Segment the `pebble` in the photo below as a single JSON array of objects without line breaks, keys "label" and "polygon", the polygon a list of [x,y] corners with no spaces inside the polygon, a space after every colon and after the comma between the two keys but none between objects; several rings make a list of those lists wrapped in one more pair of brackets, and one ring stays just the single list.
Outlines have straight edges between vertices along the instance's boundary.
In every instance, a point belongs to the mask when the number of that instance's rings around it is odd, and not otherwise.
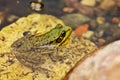
[{"label": "pebble", "polygon": [[100,9],[104,10],[108,10],[115,6],[116,4],[116,0],[103,0],[101,4],[99,6]]},{"label": "pebble", "polygon": [[64,8],[63,9],[64,12],[72,13],[74,10],[74,8],[66,7]]},{"label": "pebble", "polygon": [[19,18],[19,17],[15,15],[11,15],[6,19],[10,22],[11,22]]},{"label": "pebble", "polygon": [[103,36],[104,32],[103,30],[100,31],[95,33],[96,37],[99,38]]},{"label": "pebble", "polygon": [[2,20],[0,18],[0,26],[2,24]]},{"label": "pebble", "polygon": [[96,0],[82,0],[80,3],[87,6],[92,6],[92,7],[96,5]]},{"label": "pebble", "polygon": [[103,17],[97,17],[96,21],[97,21],[98,24],[104,24],[105,22],[105,18]]},{"label": "pebble", "polygon": [[113,26],[109,23],[104,23],[106,24],[102,24],[97,27],[95,31],[95,33],[96,37],[101,38],[99,37],[103,37],[103,35],[107,32],[111,33],[108,31],[109,27],[111,27]]},{"label": "pebble", "polygon": [[91,20],[90,19],[90,18],[81,14],[75,13],[71,14],[68,14],[61,17],[60,19],[62,19],[65,24],[72,27],[74,29],[78,26],[83,24]]},{"label": "pebble", "polygon": [[96,37],[100,38],[101,37],[105,34],[104,33],[108,31],[108,29],[111,25],[108,23],[104,23],[106,24],[101,24],[96,28],[95,33]]},{"label": "pebble", "polygon": [[98,38],[94,36],[92,36],[91,39],[91,41],[95,42],[94,43],[98,41]]},{"label": "pebble", "polygon": [[95,30],[97,28],[98,24],[96,20],[91,20],[89,24],[90,24],[90,28],[91,30]]},{"label": "pebble", "polygon": [[82,34],[83,37],[87,39],[90,39],[94,34],[94,32],[89,30],[89,31],[86,32]]},{"label": "pebble", "polygon": [[116,3],[119,8],[120,6],[120,0],[117,0],[117,3]]},{"label": "pebble", "polygon": [[116,24],[120,22],[119,18],[115,17],[112,18],[112,23],[116,23]]},{"label": "pebble", "polygon": [[118,27],[120,28],[120,23],[119,21]]},{"label": "pebble", "polygon": [[99,42],[105,43],[105,40],[102,38],[98,39]]}]

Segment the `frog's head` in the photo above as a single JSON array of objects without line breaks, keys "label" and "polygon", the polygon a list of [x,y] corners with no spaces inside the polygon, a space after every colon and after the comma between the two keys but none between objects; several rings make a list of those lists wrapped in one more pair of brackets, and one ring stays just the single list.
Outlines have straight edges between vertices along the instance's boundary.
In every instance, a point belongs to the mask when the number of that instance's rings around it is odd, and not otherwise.
[{"label": "frog's head", "polygon": [[[64,26],[60,24],[57,24],[55,28],[50,31],[51,37],[51,39],[54,39],[50,41],[52,41],[52,43],[58,46],[61,45],[65,40],[66,42],[66,40],[70,35],[72,31],[72,28],[67,26]],[[49,32],[48,31],[48,33],[49,33]]]}]

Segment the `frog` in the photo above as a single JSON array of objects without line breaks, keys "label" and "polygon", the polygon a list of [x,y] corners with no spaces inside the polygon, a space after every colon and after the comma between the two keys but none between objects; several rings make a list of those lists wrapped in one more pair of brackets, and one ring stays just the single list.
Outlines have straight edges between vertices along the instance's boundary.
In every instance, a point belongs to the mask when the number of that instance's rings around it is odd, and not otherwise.
[{"label": "frog", "polygon": [[60,24],[57,24],[54,28],[47,32],[43,34],[38,33],[33,35],[32,36],[30,32],[26,33],[25,34],[22,38],[20,38],[14,42],[13,43],[11,46],[12,50],[16,57],[20,62],[26,66],[31,68],[34,69],[42,71],[40,72],[44,72],[48,71],[48,72],[50,71],[40,66],[43,66],[45,63],[46,59],[47,59],[52,62],[53,62],[53,63],[58,61],[59,55],[58,51],[57,51],[59,47],[63,46],[63,45],[67,40],[70,36],[72,32],[72,28],[67,26],[64,26]]},{"label": "frog", "polygon": [[55,28],[52,29],[46,33],[41,35],[40,33],[32,35],[31,35],[29,31],[28,34],[21,38],[15,41],[11,46],[13,49],[19,52],[28,52],[33,49],[39,48],[41,49],[45,47],[48,47],[48,49],[51,45],[51,47],[54,46],[52,47],[57,47],[63,44],[67,39],[70,35],[72,31],[72,28],[67,26],[64,26],[60,24],[57,24]]}]

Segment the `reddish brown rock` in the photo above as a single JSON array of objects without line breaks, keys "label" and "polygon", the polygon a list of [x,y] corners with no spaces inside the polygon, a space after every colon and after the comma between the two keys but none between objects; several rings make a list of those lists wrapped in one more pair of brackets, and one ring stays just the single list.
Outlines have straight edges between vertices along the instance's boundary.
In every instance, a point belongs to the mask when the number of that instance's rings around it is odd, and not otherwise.
[{"label": "reddish brown rock", "polygon": [[87,57],[84,61],[80,62],[77,67],[75,67],[71,73],[69,75],[68,80],[120,80],[120,40],[115,42],[114,42],[94,52],[91,56]]}]

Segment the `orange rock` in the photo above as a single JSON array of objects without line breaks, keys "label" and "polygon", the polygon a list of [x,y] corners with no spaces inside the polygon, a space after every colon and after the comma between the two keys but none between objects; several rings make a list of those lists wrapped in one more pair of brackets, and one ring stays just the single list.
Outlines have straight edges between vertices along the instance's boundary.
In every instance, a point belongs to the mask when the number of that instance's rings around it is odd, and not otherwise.
[{"label": "orange rock", "polygon": [[65,12],[72,13],[74,10],[74,8],[68,7],[64,7],[63,10]]},{"label": "orange rock", "polygon": [[81,25],[77,28],[75,29],[75,33],[78,35],[82,35],[84,33],[88,31],[89,25],[88,24],[84,24],[82,25]]},{"label": "orange rock", "polygon": [[114,17],[112,19],[113,24],[114,23],[119,23],[120,20],[118,19],[120,18]]}]

